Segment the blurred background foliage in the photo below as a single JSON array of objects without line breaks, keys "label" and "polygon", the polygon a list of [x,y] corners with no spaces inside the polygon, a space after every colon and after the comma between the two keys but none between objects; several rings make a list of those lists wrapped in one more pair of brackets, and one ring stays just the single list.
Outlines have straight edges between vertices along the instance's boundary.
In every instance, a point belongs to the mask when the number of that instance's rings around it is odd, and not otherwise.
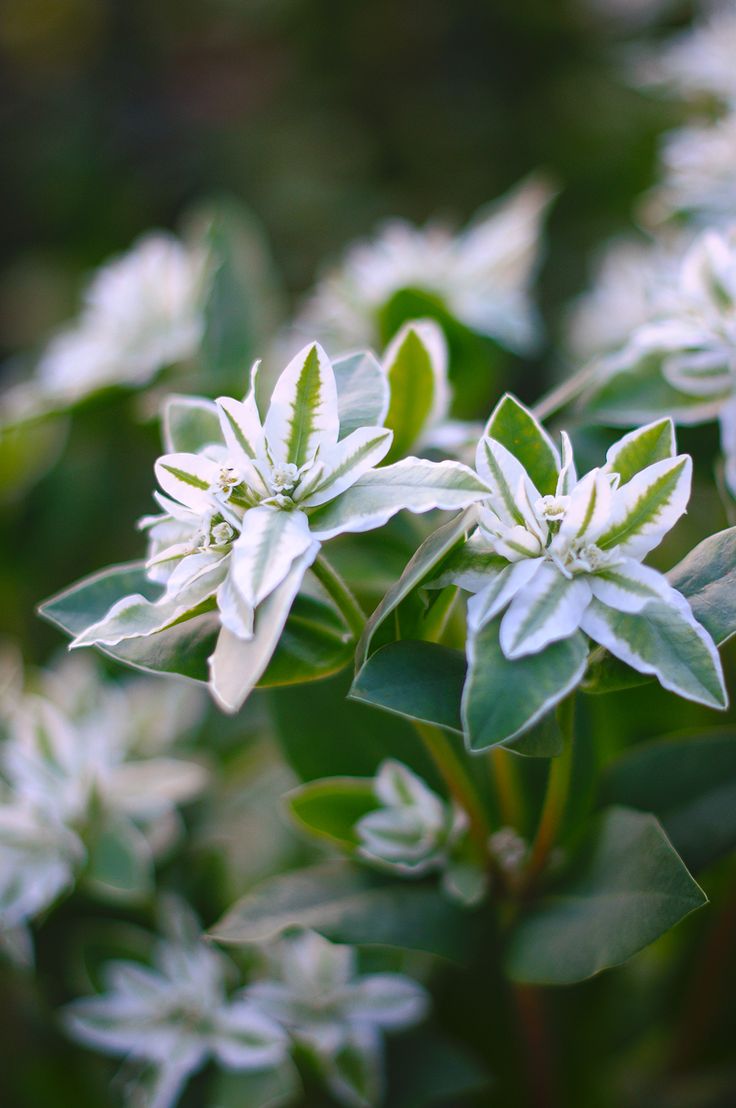
[{"label": "blurred background foliage", "polygon": [[[627,38],[642,35],[590,0],[371,0],[26,0],[0,0],[0,143],[3,150],[0,351],[10,368],[74,313],[88,271],[151,227],[177,228],[193,204],[218,193],[235,197],[260,220],[293,304],[351,239],[369,235],[379,220],[396,214],[420,223],[437,214],[459,224],[533,170],[541,169],[560,190],[550,218],[536,295],[548,330],[545,344],[531,360],[512,359],[508,379],[526,401],[569,370],[559,349],[566,303],[586,284],[594,251],[607,237],[630,228],[637,198],[654,181],[657,138],[679,118],[676,106],[628,87],[620,69]],[[726,1031],[733,1009],[736,964],[728,956],[724,917],[702,912],[623,969],[577,988],[548,994],[557,1054],[552,1064],[566,1105],[713,1108],[734,1104],[734,1054]],[[112,394],[81,405],[68,422],[36,428],[60,459],[36,485],[21,441],[8,464],[30,474],[3,506],[1,521],[0,606],[4,631],[21,643],[27,663],[43,663],[59,646],[59,634],[36,619],[34,604],[85,573],[141,554],[134,519],[150,509],[151,466],[159,448],[156,422],[131,413],[131,401]],[[47,1007],[86,987],[71,951],[81,930],[102,933],[117,913],[78,901],[57,911],[38,941],[39,989],[3,968],[0,972],[0,1102],[4,1108],[103,1108],[110,1065],[57,1037]],[[236,722],[209,713],[204,732],[228,782],[222,809],[199,822],[187,864],[174,862],[163,880],[189,896],[210,923],[249,882],[304,855],[300,842],[266,823],[277,849],[263,852],[263,821],[292,778],[261,741],[268,694],[260,693]],[[322,776],[325,764],[310,760],[313,722],[330,718],[319,736],[339,772],[370,773],[381,754],[365,759],[370,720],[422,770],[409,727],[355,706],[334,707],[346,680],[335,681],[279,694],[274,720],[302,776]],[[492,938],[477,981],[447,971],[438,993],[448,1030],[467,1040],[496,1076],[495,1093],[467,1103],[525,1104],[517,1076],[524,1070],[507,985],[499,979]],[[604,761],[629,741],[714,722],[715,717],[650,685],[619,698],[586,699],[582,727],[596,737],[577,771],[580,803],[593,805],[594,760]],[[726,524],[712,484],[706,481],[685,525],[661,551],[661,564],[670,565],[702,536]],[[389,580],[396,577],[419,536],[410,523],[393,526],[385,544],[366,546]],[[687,1025],[698,974],[712,943],[724,957],[699,1010],[719,1013],[707,1032]],[[708,871],[703,883],[720,904],[732,873],[724,861]],[[716,454],[716,431],[711,427],[681,435],[684,446]],[[693,8],[671,3],[650,37],[686,22]],[[666,1083],[651,1087],[646,1076],[673,1052]],[[202,1083],[193,1082],[181,1105],[208,1105]],[[526,761],[522,769],[531,790],[541,785],[542,766]],[[591,465],[602,447],[591,439]],[[733,648],[724,660],[733,673]]]}]

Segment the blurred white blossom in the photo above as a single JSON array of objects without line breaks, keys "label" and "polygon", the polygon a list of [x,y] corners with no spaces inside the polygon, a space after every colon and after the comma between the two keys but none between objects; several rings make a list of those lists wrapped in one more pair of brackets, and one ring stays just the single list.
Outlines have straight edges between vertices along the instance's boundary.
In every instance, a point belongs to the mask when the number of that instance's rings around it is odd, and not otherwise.
[{"label": "blurred white blossom", "polygon": [[226,1070],[248,1072],[272,1069],[284,1063],[288,1055],[288,1037],[277,1022],[245,998],[229,996],[228,981],[236,968],[222,953],[189,933],[158,941],[151,968],[128,960],[109,963],[104,974],[105,990],[101,995],[75,1000],[64,1011],[66,1028],[73,1037],[93,1049],[126,1059],[130,1069],[138,1069],[139,1080],[129,1084],[127,1102],[136,1108],[173,1108],[190,1077],[211,1059]]},{"label": "blurred white blossom", "polygon": [[661,182],[646,198],[644,211],[649,219],[657,221],[677,215],[687,215],[701,227],[731,221],[735,216],[734,197],[736,193],[736,110],[715,123],[697,123],[669,132],[664,136],[660,153],[662,167]]},{"label": "blurred white blossom", "polygon": [[700,15],[695,25],[682,30],[663,43],[658,43],[655,51],[648,52],[635,68],[635,76],[644,85],[657,86],[686,97],[709,96],[726,105],[736,105],[736,68],[733,61],[736,56],[736,10],[732,3],[720,3]]},{"label": "blurred white blossom", "polygon": [[279,1023],[300,1043],[311,1050],[333,1095],[344,1104],[369,1107],[379,1102],[382,1082],[382,1032],[408,1028],[421,1020],[428,1010],[428,996],[423,987],[405,975],[394,973],[359,974],[355,950],[349,946],[333,944],[313,931],[304,931],[282,939],[272,953],[272,976],[247,987],[243,995],[265,1014]]},{"label": "blurred white blossom", "polygon": [[539,323],[529,292],[539,254],[542,222],[552,195],[547,184],[532,178],[489,207],[482,209],[466,228],[456,233],[438,222],[419,229],[403,220],[393,220],[381,226],[374,239],[351,246],[341,263],[321,279],[296,323],[300,333],[320,334],[328,344],[344,349],[377,342],[380,313],[395,294],[406,289],[421,291],[439,299],[447,311],[472,330],[491,337],[515,352],[531,349],[539,336]]},{"label": "blurred white blossom", "polygon": [[162,368],[195,355],[204,330],[203,305],[206,282],[206,257],[203,250],[189,247],[169,233],[152,231],[134,243],[128,252],[107,262],[95,274],[83,295],[83,307],[76,321],[52,338],[41,356],[32,380],[18,386],[5,401],[18,418],[35,410],[73,404],[99,389],[118,385],[138,387],[147,384]]}]

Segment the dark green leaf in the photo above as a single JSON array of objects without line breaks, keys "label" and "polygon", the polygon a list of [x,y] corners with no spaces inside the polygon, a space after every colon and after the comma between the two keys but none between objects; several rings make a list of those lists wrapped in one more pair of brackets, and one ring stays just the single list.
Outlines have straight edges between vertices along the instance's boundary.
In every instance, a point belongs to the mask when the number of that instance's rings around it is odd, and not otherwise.
[{"label": "dark green leaf", "polygon": [[353,850],[359,843],[354,827],[360,819],[378,806],[374,791],[372,778],[343,777],[331,777],[301,785],[287,794],[284,798],[287,811],[299,828],[316,837],[348,850]]},{"label": "dark green leaf", "polygon": [[403,640],[384,646],[370,657],[355,679],[350,694],[352,699],[380,706],[386,710],[461,732],[460,701],[466,668],[464,655],[459,651],[432,643],[407,640]]},{"label": "dark green leaf", "polygon": [[521,462],[539,491],[542,495],[555,494],[558,478],[558,463],[554,449],[546,433],[534,416],[511,395],[505,395],[496,407],[486,428],[486,433],[504,446]]},{"label": "dark green leaf", "polygon": [[706,898],[685,867],[654,816],[624,808],[610,808],[596,818],[577,853],[570,859],[565,875],[522,917],[512,932],[506,958],[507,971],[514,980],[532,984],[573,984],[627,960],[705,902]]}]

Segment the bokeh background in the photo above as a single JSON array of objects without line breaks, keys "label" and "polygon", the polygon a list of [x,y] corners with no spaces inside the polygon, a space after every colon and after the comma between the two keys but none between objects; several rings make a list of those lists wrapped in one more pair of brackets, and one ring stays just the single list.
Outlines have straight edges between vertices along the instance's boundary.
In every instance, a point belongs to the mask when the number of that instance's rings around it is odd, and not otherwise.
[{"label": "bokeh background", "polygon": [[[393,214],[421,222],[437,214],[459,224],[533,170],[542,170],[560,191],[550,215],[537,291],[548,337],[533,358],[510,363],[515,390],[526,400],[571,369],[561,347],[566,304],[586,286],[595,250],[609,236],[630,229],[637,199],[655,180],[657,138],[680,118],[676,106],[627,85],[621,61],[628,43],[667,32],[689,20],[693,6],[672,2],[647,26],[634,5],[599,0],[195,0],[0,0],[0,116],[2,244],[0,275],[0,352],[8,376],[75,312],[88,271],[152,227],[176,228],[192,204],[212,195],[232,196],[248,208],[264,230],[290,303],[296,303],[330,258]],[[3,631],[21,642],[28,663],[43,663],[59,646],[59,635],[33,615],[36,602],[87,572],[140,554],[140,537],[130,524],[150,507],[151,463],[157,452],[158,432],[153,420],[120,419],[114,404],[83,405],[56,446],[63,461],[26,489],[15,487],[2,506],[0,591]],[[637,1036],[690,986],[692,945],[707,933],[708,921],[696,921],[659,945],[659,954],[607,987],[595,982],[559,997],[557,1014],[586,1037],[563,1043],[561,1065],[570,1075],[569,1104],[608,1104],[591,1072],[576,1063],[587,1052],[608,1064],[611,1045],[639,1063]],[[9,999],[0,1012],[0,1103],[6,1108],[103,1108],[106,1064],[72,1049],[55,1031],[37,996],[1,975]],[[650,687],[626,702],[635,731],[650,735],[690,722],[689,711]],[[68,935],[64,909],[39,948],[40,974],[49,1006],[66,998],[55,957]],[[714,492],[695,505],[692,541],[726,524]],[[682,1088],[661,1106],[733,1104]],[[208,869],[195,867],[193,874],[174,874],[203,902]],[[710,1044],[719,1066],[728,1058],[727,1019]],[[463,982],[447,985],[448,1011],[463,1009]],[[482,1055],[490,1026],[504,1041],[501,1023],[490,1015],[476,1045]],[[317,689],[298,703],[322,713],[324,693]],[[667,565],[692,544],[686,535],[663,555]],[[500,1103],[507,1104],[513,1066],[500,1076]],[[709,428],[693,433],[715,454],[716,434]],[[669,954],[676,968],[666,979],[657,975]],[[223,724],[222,747],[227,752],[233,729]],[[196,1084],[182,1104],[200,1105]],[[617,1090],[626,1099],[626,1078],[619,1069]]]}]

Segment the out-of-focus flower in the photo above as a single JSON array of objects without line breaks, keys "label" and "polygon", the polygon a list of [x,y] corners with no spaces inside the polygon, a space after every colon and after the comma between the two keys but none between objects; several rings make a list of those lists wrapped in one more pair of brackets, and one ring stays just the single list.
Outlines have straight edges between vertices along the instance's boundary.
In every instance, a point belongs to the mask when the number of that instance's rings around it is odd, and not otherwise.
[{"label": "out-of-focus flower", "polygon": [[423,987],[405,975],[394,973],[358,974],[355,950],[348,946],[332,944],[315,932],[305,931],[283,939],[272,953],[273,977],[250,985],[242,994],[268,1016],[284,1026],[299,1043],[311,1050],[333,1095],[346,1105],[374,1106],[380,1098],[382,1067],[382,1032],[407,1028],[422,1020],[428,1008],[428,997]]},{"label": "out-of-focus flower", "polygon": [[635,76],[644,85],[658,86],[686,97],[709,96],[727,105],[736,105],[736,68],[733,61],[736,56],[736,11],[732,4],[723,3],[702,15],[694,26],[680,32],[664,43],[659,43],[655,53],[648,54],[635,69]]},{"label": "out-of-focus flower", "polygon": [[187,247],[171,233],[151,232],[136,242],[127,253],[104,264],[93,277],[84,294],[82,311],[75,323],[52,338],[39,361],[33,379],[18,386],[8,400],[11,414],[71,405],[98,390],[111,386],[144,386],[164,367],[194,356],[204,331],[203,308],[207,266],[204,250]]},{"label": "out-of-focus flower", "polygon": [[576,300],[570,313],[568,333],[568,346],[575,357],[585,361],[590,358],[618,348],[626,342],[637,327],[651,320],[660,308],[671,300],[672,291],[677,282],[678,264],[682,251],[679,235],[674,241],[619,239],[609,244],[599,258],[591,289]]},{"label": "out-of-focus flower", "polygon": [[445,225],[431,224],[421,229],[399,219],[386,223],[372,240],[351,246],[342,263],[321,279],[296,323],[300,333],[320,334],[327,344],[341,349],[377,343],[380,313],[395,294],[403,290],[418,290],[437,298],[447,310],[470,329],[493,338],[513,351],[528,351],[538,339],[539,323],[529,293],[539,252],[542,221],[552,194],[547,185],[533,178],[490,207],[482,210],[466,228],[455,234]]},{"label": "out-of-focus flower", "polygon": [[119,599],[105,616],[76,637],[72,645],[115,644],[130,638],[144,638],[196,614],[202,604],[216,602],[222,626],[210,662],[210,688],[221,707],[233,712],[242,705],[268,664],[307,570],[314,562],[324,541],[346,532],[362,532],[381,526],[403,508],[420,513],[436,508],[461,508],[483,496],[486,490],[472,470],[454,461],[435,462],[412,457],[376,469],[391,447],[392,432],[382,426],[389,402],[388,380],[374,360],[367,361],[366,379],[340,374],[340,386],[332,365],[321,346],[311,343],[290,362],[277,381],[263,422],[255,399],[255,376],[244,402],[223,396],[215,406],[199,400],[203,417],[219,416],[221,440],[196,453],[176,451],[160,457],[154,469],[163,494],[156,497],[165,514],[146,520],[151,536],[149,567],[167,589],[155,603],[138,594]]},{"label": "out-of-focus flower", "polygon": [[[169,844],[178,831],[177,806],[195,796],[205,786],[206,774],[200,765],[169,757],[147,757],[136,749],[140,737],[144,748],[148,739],[136,686],[151,685],[146,678],[129,682],[133,693],[129,700],[125,686],[104,686],[87,661],[70,659],[41,679],[46,695],[16,694],[3,722],[6,736],[0,747],[0,870],[0,925],[15,927],[35,916],[72,885],[101,834],[109,831],[143,855],[145,863]],[[185,690],[179,694],[195,716],[196,692]],[[165,736],[162,705],[159,701],[158,742]],[[178,729],[184,730],[180,717],[174,716]],[[168,729],[169,740],[176,736]]]},{"label": "out-of-focus flower", "polygon": [[662,181],[647,198],[644,211],[650,219],[659,220],[682,214],[692,218],[700,227],[721,224],[734,219],[734,197],[736,193],[736,110],[714,124],[694,124],[667,133],[664,137],[661,151]]},{"label": "out-of-focus flower", "polygon": [[288,1037],[279,1025],[248,999],[228,996],[227,982],[235,967],[218,950],[189,935],[158,941],[151,969],[135,962],[113,962],[106,967],[104,994],[71,1002],[64,1011],[66,1027],[72,1036],[92,1049],[123,1058],[140,1071],[140,1081],[128,1088],[128,1103],[136,1108],[173,1108],[190,1077],[211,1059],[226,1070],[246,1072],[274,1069],[286,1061],[289,1047]]}]

